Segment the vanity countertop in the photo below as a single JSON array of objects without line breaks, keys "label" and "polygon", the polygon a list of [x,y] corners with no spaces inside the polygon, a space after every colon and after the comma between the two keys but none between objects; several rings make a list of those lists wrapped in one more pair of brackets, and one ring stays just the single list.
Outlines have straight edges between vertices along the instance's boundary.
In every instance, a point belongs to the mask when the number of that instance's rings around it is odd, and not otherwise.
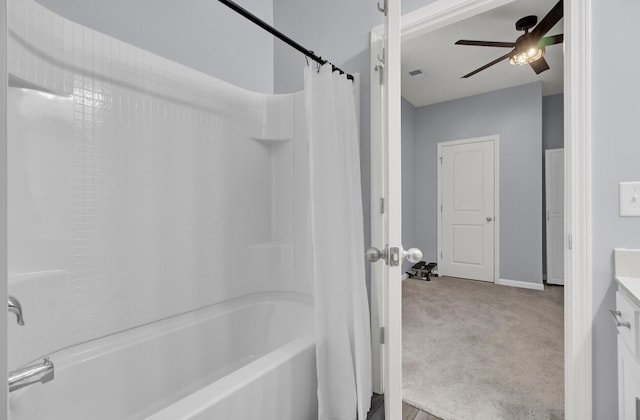
[{"label": "vanity countertop", "polygon": [[636,249],[624,249],[616,248],[614,251],[614,269],[615,273],[614,277],[616,281],[630,298],[640,307],[640,250]]},{"label": "vanity countertop", "polygon": [[640,306],[640,278],[629,277],[619,276],[615,276],[616,281],[622,288],[629,297],[633,300],[636,305]]}]

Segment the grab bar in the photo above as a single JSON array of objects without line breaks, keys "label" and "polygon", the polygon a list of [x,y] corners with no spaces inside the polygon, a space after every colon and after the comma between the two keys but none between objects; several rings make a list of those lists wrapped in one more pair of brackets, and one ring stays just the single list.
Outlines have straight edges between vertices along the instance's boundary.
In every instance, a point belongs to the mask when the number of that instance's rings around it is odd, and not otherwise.
[{"label": "grab bar", "polygon": [[9,387],[9,392],[11,392],[36,383],[46,383],[54,379],[54,366],[49,358],[45,358],[42,363],[32,365],[10,372],[8,381]]}]

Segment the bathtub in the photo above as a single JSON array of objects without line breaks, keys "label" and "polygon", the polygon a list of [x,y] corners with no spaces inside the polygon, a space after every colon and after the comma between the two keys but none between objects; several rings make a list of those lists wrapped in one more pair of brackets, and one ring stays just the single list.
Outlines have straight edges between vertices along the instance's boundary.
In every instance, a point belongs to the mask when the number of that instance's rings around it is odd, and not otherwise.
[{"label": "bathtub", "polygon": [[263,293],[236,299],[146,325],[56,352],[49,355],[55,366],[55,379],[45,384],[38,384],[10,393],[10,420],[103,420],[151,419],[156,420],[203,419],[241,420],[245,419],[304,420],[317,418],[315,358],[312,303],[308,297],[290,293]]}]

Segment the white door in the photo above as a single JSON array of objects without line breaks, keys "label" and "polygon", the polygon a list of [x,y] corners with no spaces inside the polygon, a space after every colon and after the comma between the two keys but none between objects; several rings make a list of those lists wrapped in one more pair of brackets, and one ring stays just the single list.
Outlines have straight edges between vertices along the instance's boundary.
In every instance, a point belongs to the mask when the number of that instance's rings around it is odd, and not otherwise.
[{"label": "white door", "polygon": [[371,270],[372,335],[374,383],[374,391],[384,393],[385,419],[395,420],[402,418],[402,320],[401,297],[402,259],[411,254],[411,260],[421,260],[421,252],[405,253],[401,244],[401,145],[400,44],[400,0],[386,0],[385,24],[382,33],[372,33],[374,47],[377,51],[372,55],[371,72],[371,91],[372,99],[371,120],[372,124],[371,143],[371,247],[368,252],[370,261],[374,261]]},{"label": "white door", "polygon": [[497,204],[495,199],[497,191],[496,162],[497,138],[480,138],[438,144],[440,162],[438,176],[440,204],[439,221],[440,233],[439,249],[440,255],[439,272],[444,275],[462,278],[494,282],[496,269],[495,265],[496,217]]},{"label": "white door", "polygon": [[564,285],[564,149],[553,149],[545,151],[545,177],[546,199],[546,244],[547,282],[551,284]]},{"label": "white door", "polygon": [[382,139],[383,153],[387,156],[384,160],[383,178],[385,206],[384,230],[387,243],[387,263],[384,267],[385,301],[385,345],[383,370],[385,390],[385,418],[393,420],[402,418],[402,286],[402,251],[401,222],[402,218],[401,177],[401,107],[400,0],[386,0],[386,12],[385,24],[386,28],[385,53],[385,68],[383,86],[383,112],[387,117],[382,119],[384,128]]}]

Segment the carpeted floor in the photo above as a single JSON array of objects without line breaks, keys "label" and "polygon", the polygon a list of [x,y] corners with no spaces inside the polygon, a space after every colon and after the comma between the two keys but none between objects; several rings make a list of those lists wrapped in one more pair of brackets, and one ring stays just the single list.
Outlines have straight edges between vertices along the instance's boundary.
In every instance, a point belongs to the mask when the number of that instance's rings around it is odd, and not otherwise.
[{"label": "carpeted floor", "polygon": [[408,403],[446,420],[533,420],[564,419],[563,362],[563,316],[562,287],[547,287],[543,292],[447,277],[435,277],[430,282],[410,279],[403,281],[403,398]]}]

